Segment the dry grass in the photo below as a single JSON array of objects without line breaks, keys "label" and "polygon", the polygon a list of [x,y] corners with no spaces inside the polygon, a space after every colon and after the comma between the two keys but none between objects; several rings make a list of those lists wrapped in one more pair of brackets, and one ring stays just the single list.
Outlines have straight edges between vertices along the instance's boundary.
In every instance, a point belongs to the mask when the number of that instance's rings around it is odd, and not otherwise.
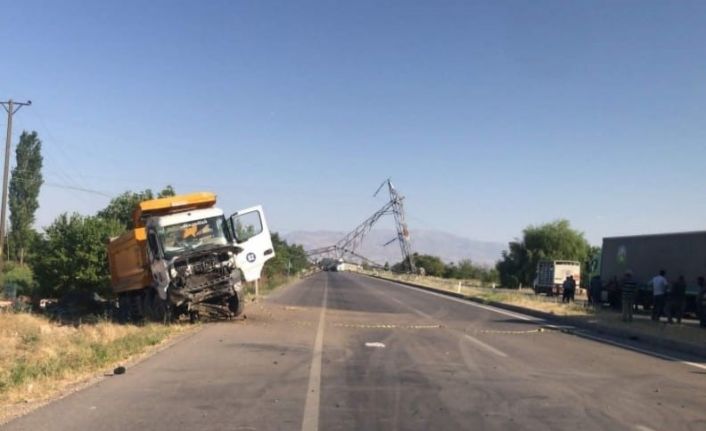
[{"label": "dry grass", "polygon": [[167,326],[155,324],[140,326],[122,325],[106,322],[76,327],[57,325],[40,316],[21,313],[0,313],[0,408],[0,418],[4,410],[14,404],[41,401],[52,397],[66,387],[84,380],[99,371],[109,369],[114,365],[144,352],[150,346],[158,345],[171,335],[186,329],[178,325]]}]

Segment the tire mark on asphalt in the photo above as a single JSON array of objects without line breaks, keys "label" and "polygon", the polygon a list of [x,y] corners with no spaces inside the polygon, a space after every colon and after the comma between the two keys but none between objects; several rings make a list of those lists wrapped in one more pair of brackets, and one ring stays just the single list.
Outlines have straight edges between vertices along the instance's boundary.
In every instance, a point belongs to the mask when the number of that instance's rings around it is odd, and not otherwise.
[{"label": "tire mark on asphalt", "polygon": [[319,423],[320,398],[321,388],[322,353],[328,290],[328,275],[325,279],[323,296],[318,326],[314,345],[310,370],[309,380],[302,424],[302,431],[318,431]]},{"label": "tire mark on asphalt", "polygon": [[466,333],[465,338],[479,346],[496,355],[501,357],[505,357],[509,356],[507,354],[492,346],[478,339],[467,334]]}]

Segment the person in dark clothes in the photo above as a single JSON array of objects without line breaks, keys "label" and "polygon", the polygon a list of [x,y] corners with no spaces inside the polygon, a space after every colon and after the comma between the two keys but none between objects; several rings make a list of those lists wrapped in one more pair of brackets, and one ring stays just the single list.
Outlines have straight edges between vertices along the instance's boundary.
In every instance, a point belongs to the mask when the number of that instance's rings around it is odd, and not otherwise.
[{"label": "person in dark clothes", "polygon": [[601,296],[602,282],[600,276],[596,275],[597,276],[592,277],[590,281],[589,288],[589,295],[590,303],[595,307],[600,306],[601,300]]},{"label": "person in dark clothes", "polygon": [[633,279],[632,272],[629,270],[625,272],[621,284],[622,319],[625,322],[632,322],[635,298],[637,290],[637,285]]},{"label": "person in dark clothes", "polygon": [[575,294],[577,286],[576,280],[574,279],[573,275],[569,277],[570,279],[570,293],[569,298],[570,302],[575,302]]},{"label": "person in dark clothes", "polygon": [[668,297],[668,323],[673,323],[673,318],[676,317],[677,324],[681,324],[682,317],[685,305],[686,287],[686,282],[684,276],[680,275],[675,283],[671,287]]},{"label": "person in dark clothes", "polygon": [[570,284],[571,284],[570,280],[570,276],[567,276],[565,280],[562,285],[562,303],[569,302],[570,292]]}]

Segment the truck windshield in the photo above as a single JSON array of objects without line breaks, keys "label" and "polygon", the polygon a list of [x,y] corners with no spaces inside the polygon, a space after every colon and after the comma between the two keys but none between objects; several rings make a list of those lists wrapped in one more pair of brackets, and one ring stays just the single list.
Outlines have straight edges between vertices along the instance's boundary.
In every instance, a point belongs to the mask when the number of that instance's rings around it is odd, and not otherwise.
[{"label": "truck windshield", "polygon": [[221,216],[217,216],[203,219],[190,221],[178,224],[165,226],[160,229],[159,235],[163,250],[166,258],[171,258],[186,251],[203,250],[216,246],[226,245],[228,241],[226,234],[226,228],[225,219]]}]

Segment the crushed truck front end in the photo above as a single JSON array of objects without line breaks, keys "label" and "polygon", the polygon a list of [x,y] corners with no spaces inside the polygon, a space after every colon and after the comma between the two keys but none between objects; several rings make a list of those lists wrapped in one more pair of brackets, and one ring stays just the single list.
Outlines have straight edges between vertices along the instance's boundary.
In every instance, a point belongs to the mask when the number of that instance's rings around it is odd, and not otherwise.
[{"label": "crushed truck front end", "polygon": [[134,222],[138,227],[111,241],[108,247],[113,290],[118,296],[121,319],[128,321],[141,321],[145,319],[164,321],[185,315],[193,320],[202,316],[228,318],[242,314],[244,305],[243,281],[253,281],[259,279],[264,262],[274,256],[270,235],[261,206],[241,211],[226,219],[222,210],[215,208],[215,196],[210,192],[185,195],[142,202],[135,211]]},{"label": "crushed truck front end", "polygon": [[233,317],[242,313],[243,305],[243,297],[240,272],[237,267],[236,256],[240,249],[236,246],[223,213],[220,209],[210,208],[168,215],[148,220],[147,225],[149,250],[153,257],[152,271],[156,290],[161,300],[166,300],[176,313],[192,316]]}]

